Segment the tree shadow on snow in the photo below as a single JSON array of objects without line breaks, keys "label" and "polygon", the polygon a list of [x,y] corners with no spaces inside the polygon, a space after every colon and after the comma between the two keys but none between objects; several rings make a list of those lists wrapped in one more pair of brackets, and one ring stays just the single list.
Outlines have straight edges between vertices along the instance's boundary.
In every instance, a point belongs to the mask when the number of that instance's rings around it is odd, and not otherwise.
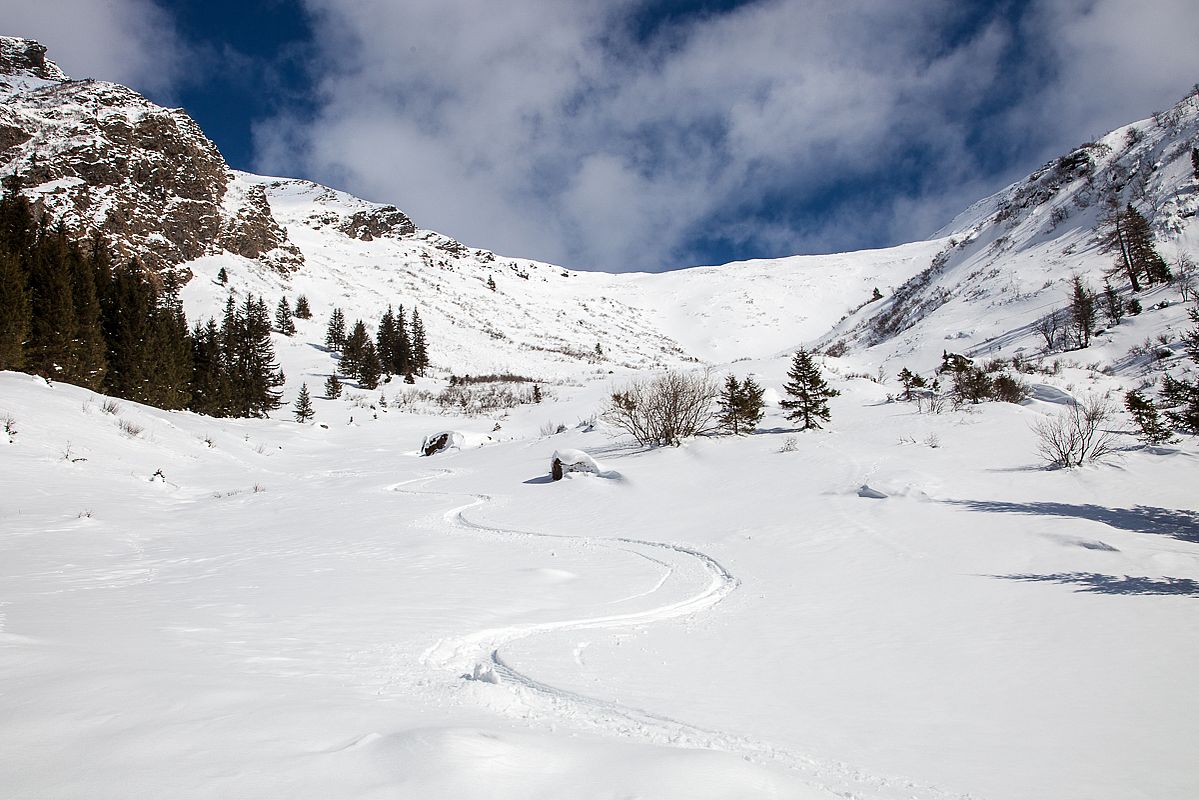
[{"label": "tree shadow on snow", "polygon": [[1051,582],[1076,585],[1075,592],[1121,595],[1166,595],[1199,597],[1199,582],[1189,579],[1165,577],[1157,578],[1130,576],[1118,576],[1095,573],[1078,572],[1074,573],[993,575],[988,577],[1025,582]]},{"label": "tree shadow on snow", "polygon": [[554,479],[549,475],[542,475],[523,481],[523,484],[536,485],[552,483]]},{"label": "tree shadow on snow", "polygon": [[949,500],[944,502],[974,511],[1077,518],[1099,522],[1121,530],[1167,536],[1191,543],[1199,543],[1199,513],[1189,510],[1164,508],[1140,505],[1129,508],[1110,508],[1092,504],[1072,504],[1053,502],[1035,502],[1021,503],[994,501]]}]

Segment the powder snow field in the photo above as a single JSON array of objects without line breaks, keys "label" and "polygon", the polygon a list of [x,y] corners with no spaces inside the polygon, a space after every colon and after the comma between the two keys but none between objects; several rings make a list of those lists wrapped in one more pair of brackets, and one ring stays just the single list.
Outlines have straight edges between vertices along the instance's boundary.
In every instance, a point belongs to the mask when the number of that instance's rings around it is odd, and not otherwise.
[{"label": "powder snow field", "polygon": [[[1193,667],[1199,657],[1199,519],[1195,441],[1068,472],[1039,469],[1029,421],[1058,407],[1038,402],[932,415],[886,400],[887,386],[833,376],[841,390],[829,431],[795,434],[773,413],[754,437],[697,440],[682,448],[641,451],[603,431],[573,426],[596,411],[609,381],[555,386],[556,399],[495,418],[428,417],[316,399],[316,423],[216,420],[119,401],[110,414],[97,394],[12,373],[1,373],[0,412],[14,419],[13,442],[0,441],[0,784],[7,798],[247,797],[596,798],[1189,798],[1198,794],[1199,698]],[[586,450],[622,477],[548,480],[549,455],[563,447]],[[422,437],[451,425],[475,446],[424,459],[415,453]],[[738,364],[778,391],[787,359]],[[542,438],[545,422],[566,422],[567,433]]]}]

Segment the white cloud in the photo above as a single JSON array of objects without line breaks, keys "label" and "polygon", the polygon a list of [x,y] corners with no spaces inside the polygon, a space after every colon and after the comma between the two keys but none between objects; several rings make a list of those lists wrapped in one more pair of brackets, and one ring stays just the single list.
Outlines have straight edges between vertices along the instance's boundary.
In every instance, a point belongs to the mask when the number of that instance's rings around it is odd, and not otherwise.
[{"label": "white cloud", "polygon": [[72,78],[94,78],[121,83],[145,92],[168,94],[188,69],[186,49],[181,42],[169,14],[150,0],[0,0],[0,16],[4,34],[36,39],[48,48],[47,57],[56,62]]},{"label": "white cloud", "polygon": [[[303,174],[406,209],[418,221],[476,245],[577,266],[613,269],[659,268],[692,256],[697,239],[721,237],[776,254],[915,238],[942,224],[990,180],[995,184],[1036,167],[1045,156],[1147,111],[1145,101],[1164,106],[1199,76],[1199,57],[1187,41],[1199,11],[1181,0],[1041,0],[1018,23],[998,17],[971,37],[947,43],[943,31],[969,13],[950,0],[879,4],[873,0],[763,0],[724,14],[693,17],[640,42],[623,25],[638,0],[590,4],[469,0],[411,0],[407,2],[307,0],[317,34],[317,115],[266,120],[257,129],[259,169]],[[895,173],[921,173],[916,185],[892,185]],[[1013,47],[1027,50],[1013,62]]]}]

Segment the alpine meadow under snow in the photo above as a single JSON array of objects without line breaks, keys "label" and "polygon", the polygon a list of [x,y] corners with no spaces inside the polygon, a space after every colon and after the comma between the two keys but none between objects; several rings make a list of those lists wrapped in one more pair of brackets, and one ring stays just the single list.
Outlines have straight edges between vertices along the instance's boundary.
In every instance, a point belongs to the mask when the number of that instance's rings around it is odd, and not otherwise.
[{"label": "alpine meadow under snow", "polygon": [[[313,315],[270,337],[285,380],[281,406],[259,420],[160,410],[36,375],[0,371],[0,796],[15,798],[860,798],[864,800],[1115,800],[1199,797],[1199,614],[1199,447],[1185,407],[1160,396],[1164,374],[1199,396],[1192,253],[1199,252],[1199,95],[1084,145],[964,212],[934,239],[883,250],[738,263],[655,274],[589,274],[473,248],[412,224],[402,212],[302,180],[221,172],[203,231],[129,229],[119,248],[156,247],[162,273],[188,279],[179,294],[190,323],[221,317],[228,299],[305,297]],[[87,234],[132,199],[119,180],[97,190],[68,154],[99,154],[118,123],[189,126],[121,86],[67,79],[51,64],[0,76],[0,174],[19,174],[35,207]],[[750,435],[721,435],[713,423],[675,447],[642,446],[613,422],[614,396],[665,373],[712,386],[711,412],[728,374],[760,384],[764,415]],[[365,389],[343,372],[341,397],[325,396],[341,356],[324,345],[332,309],[374,328],[389,305],[419,312],[429,336],[430,368]],[[1133,289],[1099,240],[1128,205],[1142,215],[1173,278]],[[1106,409],[1093,432],[1108,453],[1073,468],[1051,468],[1043,433],[1085,407]],[[802,433],[782,402],[797,351],[808,352],[830,390],[827,421]],[[1150,445],[1124,406],[1131,389],[1154,399],[1174,430]],[[1094,293],[1096,319],[1078,331],[1076,285]],[[1105,278],[1119,302],[1111,318],[1103,312]],[[292,413],[306,384],[312,418]],[[551,460],[579,468],[552,480]],[[0,38],[9,55],[28,43]]]}]

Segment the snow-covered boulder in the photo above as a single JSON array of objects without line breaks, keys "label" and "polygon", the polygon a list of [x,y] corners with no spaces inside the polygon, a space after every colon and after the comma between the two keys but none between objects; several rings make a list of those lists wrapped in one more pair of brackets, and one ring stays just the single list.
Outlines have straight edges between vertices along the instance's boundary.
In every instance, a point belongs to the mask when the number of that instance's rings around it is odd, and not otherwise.
[{"label": "snow-covered boulder", "polygon": [[464,435],[456,431],[445,431],[426,435],[421,446],[421,451],[424,456],[429,456],[452,449],[462,449],[465,439]]},{"label": "snow-covered boulder", "polygon": [[554,452],[551,461],[551,475],[554,480],[561,480],[567,473],[583,473],[599,475],[603,475],[604,471],[592,457],[583,451],[575,449],[561,449]]}]

